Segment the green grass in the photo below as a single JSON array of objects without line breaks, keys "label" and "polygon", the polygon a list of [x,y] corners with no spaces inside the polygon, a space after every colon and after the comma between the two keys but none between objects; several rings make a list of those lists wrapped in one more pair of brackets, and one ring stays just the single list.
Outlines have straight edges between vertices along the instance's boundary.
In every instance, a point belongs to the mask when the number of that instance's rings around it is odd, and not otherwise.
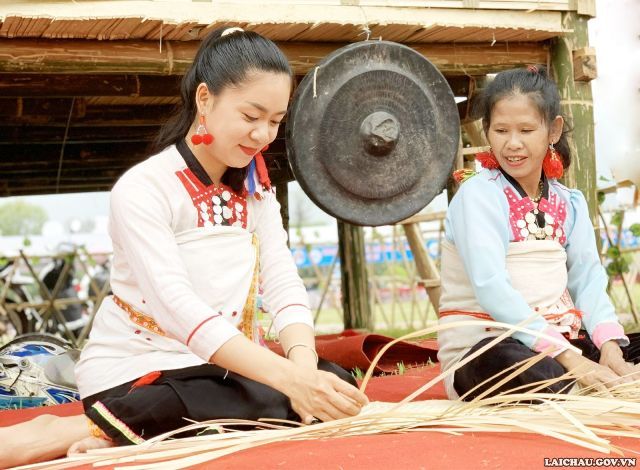
[{"label": "green grass", "polygon": [[352,369],[351,373],[356,380],[363,380],[364,376],[364,372],[358,367],[354,367],[356,368]]},{"label": "green grass", "polygon": [[[377,304],[373,310],[374,318],[374,332],[380,334],[396,338],[425,327],[435,325],[437,321],[435,313],[432,310],[427,317],[427,326],[424,325],[424,319],[425,302],[423,301],[418,303],[413,318],[413,326],[408,326],[406,320],[411,320],[411,313],[412,301],[408,301],[395,304],[395,315],[392,315],[393,306],[391,303],[382,305],[382,308]],[[334,329],[343,325],[343,313],[341,309],[330,307],[321,310],[316,322],[316,331],[321,334],[325,331]],[[433,338],[436,334],[425,336],[424,338]],[[401,312],[401,308],[404,309],[404,316]],[[418,315],[418,306],[421,313]]]},{"label": "green grass", "polygon": [[[625,333],[633,333],[640,332],[640,323],[636,322],[631,312],[631,309],[626,292],[621,282],[615,282],[611,290],[611,297],[617,312],[621,314],[620,319],[625,329]],[[638,318],[640,318],[640,284],[636,283],[628,287],[630,288],[631,296],[635,306]]]}]

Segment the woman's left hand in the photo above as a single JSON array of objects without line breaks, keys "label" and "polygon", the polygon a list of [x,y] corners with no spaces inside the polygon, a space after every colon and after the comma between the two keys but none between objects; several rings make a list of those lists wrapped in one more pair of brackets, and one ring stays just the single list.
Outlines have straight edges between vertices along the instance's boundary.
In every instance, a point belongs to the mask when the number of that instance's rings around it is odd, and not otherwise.
[{"label": "woman's left hand", "polygon": [[599,363],[602,365],[607,367],[621,377],[622,377],[624,382],[629,382],[640,379],[640,368],[624,360],[622,351],[618,343],[614,340],[609,340],[602,345],[600,350],[601,354]]}]

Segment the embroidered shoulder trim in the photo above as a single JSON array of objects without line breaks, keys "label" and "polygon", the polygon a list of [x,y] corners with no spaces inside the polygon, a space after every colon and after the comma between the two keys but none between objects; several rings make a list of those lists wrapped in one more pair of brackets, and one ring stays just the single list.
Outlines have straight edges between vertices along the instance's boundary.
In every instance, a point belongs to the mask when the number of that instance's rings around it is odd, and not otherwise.
[{"label": "embroidered shoulder trim", "polygon": [[466,169],[462,169],[456,170],[451,174],[456,182],[461,184],[465,182],[469,179],[477,174],[478,173],[474,170],[464,168]]},{"label": "embroidered shoulder trim", "polygon": [[189,195],[198,215],[198,227],[225,226],[237,226],[247,228],[247,199],[242,195],[238,195],[229,187],[223,184],[218,187],[214,185],[205,186],[191,170],[186,169],[174,172]]}]

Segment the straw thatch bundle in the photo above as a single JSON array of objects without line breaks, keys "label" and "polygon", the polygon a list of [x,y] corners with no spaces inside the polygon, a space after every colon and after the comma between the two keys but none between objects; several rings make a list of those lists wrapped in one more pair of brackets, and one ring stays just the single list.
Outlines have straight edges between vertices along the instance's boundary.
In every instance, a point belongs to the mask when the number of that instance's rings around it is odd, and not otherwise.
[{"label": "straw thatch bundle", "polygon": [[[498,383],[471,402],[439,400],[412,402],[413,399],[457,368],[452,368],[427,383],[398,403],[374,402],[365,407],[358,416],[306,426],[297,423],[265,421],[219,420],[193,424],[179,430],[151,439],[140,445],[96,450],[57,461],[20,467],[27,469],[62,469],[84,464],[92,464],[96,467],[111,465],[139,463],[126,469],[162,468],[173,469],[184,468],[213,460],[243,450],[275,442],[368,435],[373,434],[435,431],[449,433],[472,432],[516,432],[537,433],[600,452],[622,454],[621,450],[612,445],[609,439],[614,436],[640,438],[640,380],[616,386],[605,392],[585,389],[575,390],[568,394],[554,394],[513,390],[509,393],[487,398],[487,394],[544,357],[545,351],[537,356],[506,371],[496,378]],[[555,342],[553,338],[528,330],[524,326],[530,319],[516,326],[491,322],[492,327],[500,326],[508,330],[464,361],[471,360],[514,331],[526,331]],[[190,438],[172,439],[173,435],[186,430],[215,429],[219,432]],[[561,378],[537,384],[534,390],[542,390],[555,380],[574,379],[587,371],[570,371]],[[404,336],[396,341],[424,335],[444,328],[437,326]],[[365,376],[361,388],[365,389],[375,364],[384,352],[383,348]],[[446,324],[447,328],[463,325],[468,322]],[[249,429],[245,431],[229,430],[244,425]]]}]

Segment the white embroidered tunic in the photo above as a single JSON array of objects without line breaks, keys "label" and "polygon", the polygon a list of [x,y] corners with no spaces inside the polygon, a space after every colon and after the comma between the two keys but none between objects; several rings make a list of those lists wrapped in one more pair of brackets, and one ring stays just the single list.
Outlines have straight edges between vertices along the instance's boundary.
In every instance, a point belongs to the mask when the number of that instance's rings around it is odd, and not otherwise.
[{"label": "white embroidered tunic", "polygon": [[241,333],[239,327],[255,265],[255,251],[252,241],[252,233],[259,240],[260,284],[263,291],[263,307],[273,316],[276,334],[292,323],[302,323],[313,327],[307,294],[288,247],[275,194],[259,190],[258,198],[237,196],[230,188],[207,185],[206,174],[190,152],[172,146],[128,170],[112,189],[109,228],[114,250],[110,284],[115,295],[104,300],[95,318],[89,339],[76,366],[76,375],[81,396],[85,397],[135,379],[153,371],[182,368],[204,363],[229,339]]}]

